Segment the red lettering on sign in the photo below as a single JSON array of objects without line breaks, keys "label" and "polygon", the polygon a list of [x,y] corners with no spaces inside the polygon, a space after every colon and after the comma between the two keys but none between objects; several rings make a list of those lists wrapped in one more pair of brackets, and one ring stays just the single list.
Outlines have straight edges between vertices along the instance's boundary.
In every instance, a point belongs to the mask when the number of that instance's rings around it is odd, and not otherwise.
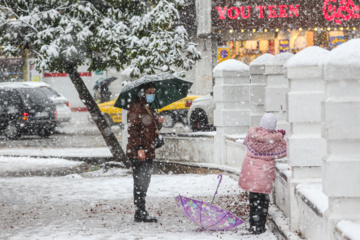
[{"label": "red lettering on sign", "polygon": [[219,15],[219,19],[225,19],[225,13],[227,9],[227,7],[224,7],[223,9],[220,7],[216,7],[217,10],[220,16]]},{"label": "red lettering on sign", "polygon": [[359,18],[359,6],[354,4],[352,0],[340,0],[338,8],[337,6],[332,4],[333,3],[338,3],[339,0],[325,0],[323,4],[323,12],[324,16],[327,21],[332,21],[333,19],[336,24],[340,25],[342,20],[341,19],[347,21],[351,19]]},{"label": "red lettering on sign", "polygon": [[247,10],[248,14],[246,16],[245,13],[245,8],[243,5],[241,8],[240,6],[241,12],[241,17],[245,19],[249,18],[251,13],[251,6],[247,6]]},{"label": "red lettering on sign", "polygon": [[[300,5],[270,5],[268,6],[264,5],[260,5],[255,7],[258,12],[257,18],[264,18],[264,11],[268,10],[267,13],[267,18],[280,18],[299,17]],[[246,19],[250,18],[252,6],[242,6],[240,7],[216,7],[217,12],[218,10],[220,20],[223,20],[227,18],[234,19]],[[343,11],[349,12],[354,10],[351,4],[344,5],[340,12]],[[326,7],[332,11],[333,11],[332,5]],[[332,1],[338,1],[336,0],[324,0],[329,2]],[[352,2],[352,0],[338,0],[341,1],[348,1]],[[334,17],[333,15],[332,17],[327,17],[332,20]],[[341,18],[348,17],[345,15]],[[325,3],[323,7],[325,8]],[[356,16],[359,17],[359,14]],[[354,19],[354,14],[353,17]],[[227,12],[227,16],[226,15]]]},{"label": "red lettering on sign", "polygon": [[69,76],[65,73],[44,73],[44,77],[66,77]]},{"label": "red lettering on sign", "polygon": [[293,13],[296,17],[299,17],[299,5],[295,5],[295,8],[293,5],[289,5],[289,9],[290,17],[293,17]]},{"label": "red lettering on sign", "polygon": [[229,8],[227,13],[228,13],[229,18],[233,19],[237,19],[239,16],[240,11],[239,10],[237,7],[232,7],[230,8]]},{"label": "red lettering on sign", "polygon": [[287,9],[287,5],[280,5],[278,6],[279,10],[279,18],[284,18],[288,17],[288,14],[285,9]]},{"label": "red lettering on sign", "polygon": [[71,108],[71,112],[86,112],[89,110],[85,107],[78,107],[74,108]]},{"label": "red lettering on sign", "polygon": [[[68,77],[67,73],[44,73],[44,77]],[[79,75],[83,77],[86,77],[91,76],[91,72],[79,72]]]},{"label": "red lettering on sign", "polygon": [[274,5],[270,5],[269,7],[268,5],[269,12],[268,17],[271,18],[277,18],[277,13],[276,15],[275,9],[278,8]]},{"label": "red lettering on sign", "polygon": [[256,6],[256,10],[259,10],[259,14],[258,18],[264,18],[263,13],[264,8],[266,11],[266,6]]}]

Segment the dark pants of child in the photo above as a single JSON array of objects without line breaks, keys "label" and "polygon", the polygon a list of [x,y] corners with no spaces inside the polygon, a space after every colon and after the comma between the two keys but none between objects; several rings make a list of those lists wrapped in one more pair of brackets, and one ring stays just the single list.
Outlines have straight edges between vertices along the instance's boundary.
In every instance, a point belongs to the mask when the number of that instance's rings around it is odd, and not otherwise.
[{"label": "dark pants of child", "polygon": [[260,234],[266,231],[265,226],[267,218],[268,210],[270,199],[268,194],[266,194],[250,192],[249,195],[250,213],[250,217],[249,221],[250,225],[250,230],[254,232],[256,234]]}]

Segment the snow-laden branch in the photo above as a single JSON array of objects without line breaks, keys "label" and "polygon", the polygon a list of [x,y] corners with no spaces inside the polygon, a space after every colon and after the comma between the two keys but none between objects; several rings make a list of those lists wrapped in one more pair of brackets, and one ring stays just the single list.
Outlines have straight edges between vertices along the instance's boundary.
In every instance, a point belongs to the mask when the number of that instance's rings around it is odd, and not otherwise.
[{"label": "snow-laden branch", "polygon": [[[26,47],[35,53],[37,69],[65,71],[63,61],[69,62],[76,67],[90,62],[89,70],[102,70],[110,67],[123,68],[127,65],[131,65],[132,75],[138,75],[144,73],[152,73],[157,69],[164,71],[171,71],[176,67],[190,69],[201,56],[194,44],[188,42],[188,34],[183,27],[174,25],[180,20],[177,6],[185,4],[185,0],[165,0],[151,1],[154,5],[140,1],[104,0],[98,5],[90,1],[58,0],[46,0],[42,1],[32,0],[13,0],[0,7],[0,26],[4,26],[0,31],[0,45],[5,46],[2,50],[6,55],[19,53],[17,49]],[[9,19],[15,17],[15,22]]]}]

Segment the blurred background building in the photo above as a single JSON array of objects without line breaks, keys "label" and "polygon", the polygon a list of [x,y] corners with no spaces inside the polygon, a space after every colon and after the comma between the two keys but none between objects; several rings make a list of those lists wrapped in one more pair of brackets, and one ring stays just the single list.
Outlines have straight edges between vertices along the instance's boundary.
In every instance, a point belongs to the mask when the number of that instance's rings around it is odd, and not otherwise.
[{"label": "blurred background building", "polygon": [[[342,43],[359,36],[360,21],[359,16],[359,10],[360,0],[313,0],[309,1],[287,0],[197,0],[189,0],[189,5],[180,12],[181,19],[178,24],[184,26],[189,34],[190,40],[198,44],[198,49],[202,55],[202,60],[197,63],[194,68],[186,73],[186,79],[195,83],[191,89],[191,94],[204,95],[212,91],[214,83],[212,71],[215,65],[227,59],[237,59],[249,65],[257,57],[265,53],[276,54],[283,52],[295,53],[309,46],[319,46],[330,51]],[[63,86],[57,80],[66,81],[67,76],[55,73],[40,73],[36,71],[33,59],[26,54],[19,58],[8,58],[0,57],[0,81],[44,81],[54,85]],[[88,73],[85,66],[79,70],[90,90],[99,80],[111,77],[118,77],[119,82],[130,79],[128,71],[118,72],[113,69]],[[68,95],[65,89],[58,89],[63,95]],[[73,94],[77,93],[69,90]],[[118,83],[114,82],[114,86]]]}]

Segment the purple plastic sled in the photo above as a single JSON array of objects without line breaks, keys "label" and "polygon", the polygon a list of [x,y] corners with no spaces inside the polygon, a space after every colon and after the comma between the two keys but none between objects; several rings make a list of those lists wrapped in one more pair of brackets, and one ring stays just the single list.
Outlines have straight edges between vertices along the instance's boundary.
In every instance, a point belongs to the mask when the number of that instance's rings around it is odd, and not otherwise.
[{"label": "purple plastic sled", "polygon": [[[195,223],[199,225],[201,229],[214,230],[226,230],[234,227],[244,222],[244,221],[240,219],[236,216],[228,211],[224,210],[205,202],[185,197],[179,195],[179,196],[175,198],[177,204],[183,214]],[[218,186],[219,187],[221,180],[221,178]],[[220,174],[219,177],[223,177]],[[217,190],[214,196],[215,197]]]}]

